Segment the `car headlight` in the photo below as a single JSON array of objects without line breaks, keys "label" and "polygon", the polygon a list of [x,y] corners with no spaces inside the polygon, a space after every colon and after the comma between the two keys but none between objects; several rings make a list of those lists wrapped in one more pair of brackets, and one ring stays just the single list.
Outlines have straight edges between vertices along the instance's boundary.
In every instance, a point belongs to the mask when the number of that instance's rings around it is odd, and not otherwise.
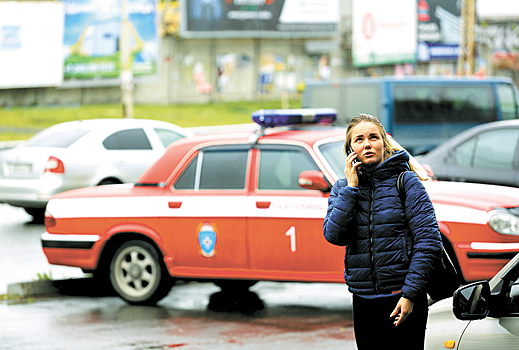
[{"label": "car headlight", "polygon": [[487,220],[491,228],[497,232],[502,234],[519,235],[519,217],[510,213],[505,210],[493,210],[488,213]]}]

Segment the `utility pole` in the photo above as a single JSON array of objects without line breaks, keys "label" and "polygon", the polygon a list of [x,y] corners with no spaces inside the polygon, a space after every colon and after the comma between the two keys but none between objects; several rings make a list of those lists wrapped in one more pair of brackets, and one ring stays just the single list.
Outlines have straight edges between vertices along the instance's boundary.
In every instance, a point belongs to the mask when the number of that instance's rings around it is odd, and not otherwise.
[{"label": "utility pole", "polygon": [[121,66],[120,80],[121,82],[121,100],[124,118],[133,118],[133,74],[131,65],[130,40],[129,36],[130,30],[130,23],[128,19],[127,0],[122,0],[122,19],[121,24],[120,45],[119,49]]},{"label": "utility pole", "polygon": [[[475,46],[475,0],[463,0],[462,4],[461,15],[462,24],[461,33],[461,38],[457,70],[457,75],[466,75],[464,74],[473,75],[475,68],[474,62]],[[468,71],[467,73],[464,66],[468,65]]]}]

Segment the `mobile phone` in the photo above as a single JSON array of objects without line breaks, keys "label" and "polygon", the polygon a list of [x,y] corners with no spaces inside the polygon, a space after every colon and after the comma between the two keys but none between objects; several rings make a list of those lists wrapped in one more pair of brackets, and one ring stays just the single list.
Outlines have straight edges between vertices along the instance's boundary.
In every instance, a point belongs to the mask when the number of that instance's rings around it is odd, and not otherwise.
[{"label": "mobile phone", "polygon": [[[350,144],[349,146],[348,144],[347,149],[347,153],[348,155],[354,152]],[[354,165],[360,162],[355,158],[354,158],[352,162],[352,165]]]}]

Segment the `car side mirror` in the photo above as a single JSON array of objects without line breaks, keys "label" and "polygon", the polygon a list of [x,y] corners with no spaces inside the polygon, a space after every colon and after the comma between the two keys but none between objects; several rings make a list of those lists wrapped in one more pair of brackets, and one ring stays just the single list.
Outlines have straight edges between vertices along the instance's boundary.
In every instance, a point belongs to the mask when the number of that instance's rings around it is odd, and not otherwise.
[{"label": "car side mirror", "polygon": [[467,285],[456,290],[453,296],[453,312],[456,317],[461,320],[477,320],[486,318],[488,316],[490,309],[490,297],[491,299],[490,287],[488,281],[482,281]]},{"label": "car side mirror", "polygon": [[299,186],[305,189],[315,190],[319,190],[324,192],[328,192],[331,186],[328,182],[324,177],[324,175],[321,171],[313,170],[307,170],[309,171],[304,171],[299,175],[298,182]]}]

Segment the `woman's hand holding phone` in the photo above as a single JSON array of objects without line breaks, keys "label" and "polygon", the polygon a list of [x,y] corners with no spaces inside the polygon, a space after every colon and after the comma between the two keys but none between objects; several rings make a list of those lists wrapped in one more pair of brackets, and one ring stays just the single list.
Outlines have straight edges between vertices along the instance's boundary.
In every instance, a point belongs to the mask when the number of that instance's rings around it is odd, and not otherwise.
[{"label": "woman's hand holding phone", "polygon": [[358,185],[358,179],[357,172],[358,168],[362,163],[356,160],[357,155],[350,147],[349,150],[350,151],[346,159],[346,166],[344,170],[344,173],[349,187],[357,187]]}]

